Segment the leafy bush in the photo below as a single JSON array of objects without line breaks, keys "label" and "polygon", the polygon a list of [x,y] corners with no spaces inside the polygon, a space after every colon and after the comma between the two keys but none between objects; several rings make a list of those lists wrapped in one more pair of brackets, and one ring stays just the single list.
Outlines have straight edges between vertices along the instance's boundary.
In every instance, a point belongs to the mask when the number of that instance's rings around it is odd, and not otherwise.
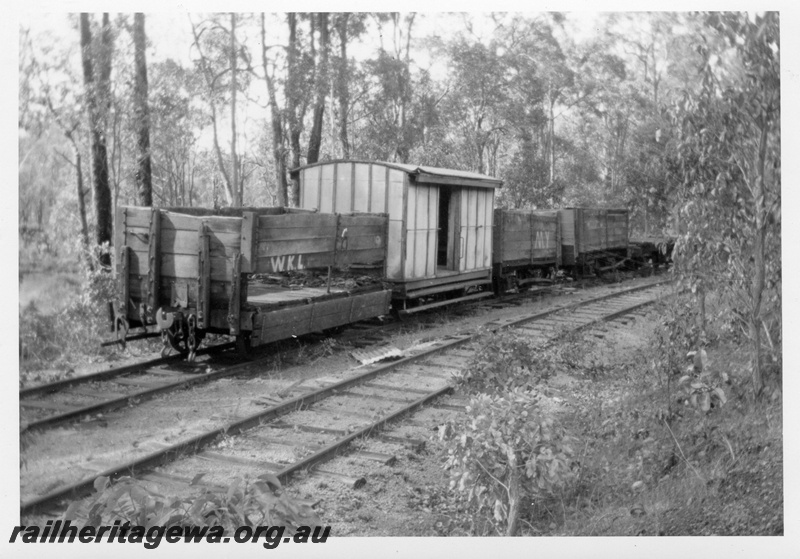
[{"label": "leafy bush", "polygon": [[62,310],[53,314],[42,314],[33,303],[20,311],[20,357],[22,368],[29,371],[45,366],[49,368],[62,365],[69,365],[85,360],[87,356],[96,356],[107,354],[112,350],[102,350],[99,344],[100,340],[108,337],[108,314],[107,303],[114,295],[114,280],[112,275],[97,264],[101,254],[108,252],[108,246],[96,250],[93,259],[95,264],[91,270],[87,265],[82,268],[81,286],[79,295]]},{"label": "leafy bush", "polygon": [[552,490],[565,484],[572,477],[569,466],[572,451],[564,430],[542,412],[536,395],[530,391],[514,389],[504,395],[494,394],[480,394],[472,397],[467,408],[468,422],[449,442],[447,466],[451,475],[451,488],[459,491],[480,518],[487,518],[496,531],[511,536],[515,535],[522,509],[532,502],[549,494]]},{"label": "leafy bush", "polygon": [[484,392],[500,394],[513,389],[531,389],[553,373],[553,365],[551,360],[534,350],[528,341],[521,335],[509,330],[483,333],[476,342],[480,348],[474,355],[464,371],[456,376],[456,380],[460,387],[474,394]]},{"label": "leafy bush", "polygon": [[[113,483],[106,476],[95,480],[95,493],[88,499],[72,503],[63,516],[63,520],[70,520],[78,527],[108,525],[118,520],[148,529],[155,526],[188,526],[207,527],[220,526],[227,532],[233,532],[239,526],[284,526],[292,533],[299,527],[319,525],[321,521],[310,506],[298,503],[283,491],[280,481],[273,474],[263,474],[254,481],[236,479],[225,489],[203,489],[198,495],[190,497],[171,497],[155,493],[137,480],[125,477]],[[202,474],[195,478],[194,482],[198,482]]]}]

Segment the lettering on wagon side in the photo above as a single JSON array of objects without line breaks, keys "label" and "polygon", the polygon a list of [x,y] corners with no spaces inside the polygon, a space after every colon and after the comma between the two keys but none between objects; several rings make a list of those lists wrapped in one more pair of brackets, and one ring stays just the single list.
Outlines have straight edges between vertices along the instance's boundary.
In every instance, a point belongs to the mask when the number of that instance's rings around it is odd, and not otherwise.
[{"label": "lettering on wagon side", "polygon": [[273,272],[278,272],[298,270],[304,270],[305,266],[303,262],[303,254],[298,254],[296,255],[286,255],[270,257],[270,264]]}]

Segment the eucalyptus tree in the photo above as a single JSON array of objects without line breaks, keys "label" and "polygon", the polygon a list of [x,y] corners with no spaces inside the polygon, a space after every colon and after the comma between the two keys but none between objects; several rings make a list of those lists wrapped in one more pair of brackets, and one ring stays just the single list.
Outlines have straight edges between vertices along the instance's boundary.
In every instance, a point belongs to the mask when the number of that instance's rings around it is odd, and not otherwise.
[{"label": "eucalyptus tree", "polygon": [[768,12],[762,15],[742,13],[712,13],[704,16],[707,36],[724,42],[703,41],[698,47],[704,59],[698,76],[701,87],[698,93],[686,92],[678,103],[674,114],[679,133],[679,160],[683,199],[681,213],[684,230],[676,247],[678,269],[684,282],[693,289],[711,281],[729,300],[752,344],[752,385],[756,396],[763,390],[764,352],[762,346],[763,332],[777,362],[780,352],[781,288],[781,161],[780,32],[778,12]]},{"label": "eucalyptus tree", "polygon": [[[204,93],[204,79],[198,70],[182,66],[170,59],[150,65],[149,109],[152,138],[151,150],[152,160],[153,194],[158,205],[194,206],[201,198],[200,185],[207,183],[206,176],[215,174],[215,164],[205,173],[198,144],[201,132],[211,123],[210,112],[203,103],[197,101]],[[212,161],[216,160],[216,154],[212,154]],[[213,196],[207,201],[213,204]]]},{"label": "eucalyptus tree", "polygon": [[[110,244],[112,240],[113,226],[112,200],[109,182],[109,171],[107,141],[107,128],[111,97],[110,87],[112,51],[113,47],[111,26],[108,14],[103,14],[98,40],[92,38],[91,20],[89,14],[83,12],[80,16],[80,34],[81,56],[87,108],[91,132],[92,164],[94,188],[96,241],[98,245]],[[106,254],[102,254],[100,261],[103,266],[110,267],[110,257]]]},{"label": "eucalyptus tree", "polygon": [[[366,32],[367,13],[342,13],[330,14],[332,27],[335,31],[334,36],[337,51],[333,58],[333,94],[337,101],[332,106],[331,122],[337,121],[336,133],[331,133],[332,150],[334,157],[338,155],[346,159],[351,157],[351,144],[348,128],[348,123],[351,117],[351,100],[350,89],[355,74],[354,65],[348,54],[348,46]],[[338,138],[338,147],[335,145]]]},{"label": "eucalyptus tree", "polygon": [[[244,185],[242,170],[243,159],[237,148],[239,132],[237,128],[237,102],[242,92],[248,88],[251,74],[243,70],[251,68],[250,56],[244,42],[237,38],[238,15],[234,13],[228,14],[214,14],[196,23],[192,21],[193,45],[198,56],[196,63],[206,85],[204,97],[209,105],[214,147],[219,172],[223,179],[224,191],[227,205],[238,206],[242,205]],[[220,128],[225,115],[229,119],[230,125],[228,164],[220,142]]]},{"label": "eucalyptus tree", "polygon": [[[89,269],[94,268],[90,253],[89,224],[85,199],[90,192],[85,187],[83,157],[86,146],[86,130],[80,92],[74,85],[79,82],[70,64],[71,52],[61,50],[46,42],[42,36],[33,37],[29,30],[23,29],[20,35],[20,157],[19,222],[21,228],[34,228],[43,234],[45,230],[57,238],[73,238],[73,231],[61,229],[77,214],[79,222],[81,252]],[[67,174],[63,166],[65,162],[74,170],[77,208],[64,198],[62,181]],[[54,127],[67,143],[71,156],[65,153],[63,143],[53,131]],[[66,211],[62,213],[61,205],[66,206]],[[51,247],[56,250],[70,247]]]},{"label": "eucalyptus tree", "polygon": [[145,15],[141,13],[135,13],[133,32],[135,56],[134,106],[135,124],[137,140],[137,158],[136,181],[138,189],[139,203],[144,206],[152,206],[152,178],[150,144],[150,124],[148,98],[148,85],[146,55]]}]

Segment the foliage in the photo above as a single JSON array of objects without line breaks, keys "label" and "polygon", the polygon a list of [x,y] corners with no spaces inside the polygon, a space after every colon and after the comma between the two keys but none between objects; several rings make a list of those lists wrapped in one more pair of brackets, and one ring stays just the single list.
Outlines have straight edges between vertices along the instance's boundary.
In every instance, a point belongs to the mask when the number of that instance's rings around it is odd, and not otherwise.
[{"label": "foliage", "polygon": [[470,394],[482,393],[501,394],[514,389],[530,389],[549,377],[553,372],[553,365],[550,359],[542,357],[540,352],[534,349],[525,337],[510,330],[503,330],[496,332],[485,332],[474,342],[478,348],[464,371],[456,375],[456,382]]},{"label": "foliage", "polygon": [[692,363],[687,368],[686,374],[679,379],[678,385],[684,392],[687,398],[685,402],[690,404],[704,413],[710,412],[712,408],[719,408],[727,402],[727,397],[721,385],[730,380],[726,372],[717,372],[709,368],[707,354],[704,348],[690,353],[686,357],[692,357]]},{"label": "foliage", "polygon": [[[84,359],[105,355],[110,351],[99,348],[99,340],[108,336],[108,318],[107,301],[111,300],[115,288],[112,276],[99,265],[101,255],[109,253],[109,246],[94,249],[92,260],[94,264],[92,271],[86,265],[82,269],[81,287],[78,294],[64,309],[52,314],[42,314],[33,303],[20,310],[20,358],[22,370],[35,370],[42,367],[50,368],[61,365],[72,365]],[[25,383],[29,380],[24,373],[20,378],[20,383]]]},{"label": "foliage", "polygon": [[[77,526],[91,526],[110,525],[118,520],[148,529],[155,526],[184,526],[209,527],[220,526],[229,534],[242,526],[284,526],[292,533],[300,526],[312,526],[320,524],[319,518],[310,506],[299,503],[288,495],[282,488],[280,481],[273,474],[262,474],[255,480],[234,479],[226,488],[205,488],[196,495],[188,497],[175,497],[159,494],[149,489],[141,482],[131,478],[124,477],[112,483],[107,477],[99,477],[94,481],[95,493],[86,500],[73,502],[64,514],[62,519],[74,521]],[[192,481],[197,484],[204,475],[200,474]]]},{"label": "foliage", "polygon": [[[456,380],[471,397],[467,409],[468,421],[461,425],[450,425],[441,432],[453,436],[448,442],[449,457],[446,465],[451,473],[451,488],[459,491],[476,514],[478,524],[484,519],[498,531],[512,536],[516,533],[519,519],[526,505],[565,483],[570,474],[568,466],[571,450],[564,432],[540,403],[539,385],[553,373],[555,366],[551,357],[535,351],[524,337],[509,330],[485,333],[477,340],[478,348],[464,372]],[[483,532],[483,526],[474,525],[474,531]]]},{"label": "foliage", "polygon": [[515,535],[521,510],[566,483],[572,474],[569,467],[572,450],[563,429],[543,412],[534,393],[519,389],[513,389],[503,394],[479,394],[472,397],[467,408],[467,421],[462,429],[458,429],[449,443],[449,455],[446,467],[450,470],[451,488],[460,491],[479,517],[488,517],[498,532],[511,536]]},{"label": "foliage", "polygon": [[781,219],[780,168],[780,54],[778,13],[770,12],[751,17],[746,14],[710,14],[706,16],[706,26],[715,33],[722,47],[712,50],[707,42],[697,47],[704,58],[701,70],[702,88],[697,96],[686,92],[672,114],[680,131],[678,157],[680,164],[682,204],[681,219],[684,229],[675,248],[676,268],[684,285],[703,292],[711,285],[719,286],[723,295],[731,299],[731,307],[742,309],[754,350],[753,387],[757,395],[762,389],[761,336],[765,320],[778,316],[781,302],[780,223]]}]

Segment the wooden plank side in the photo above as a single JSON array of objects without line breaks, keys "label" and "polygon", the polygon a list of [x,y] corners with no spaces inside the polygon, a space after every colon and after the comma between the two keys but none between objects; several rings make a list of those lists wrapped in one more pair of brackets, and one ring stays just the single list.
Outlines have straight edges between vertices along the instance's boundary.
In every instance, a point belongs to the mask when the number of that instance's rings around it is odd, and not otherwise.
[{"label": "wooden plank side", "polygon": [[300,186],[301,196],[301,207],[309,209],[318,209],[320,196],[320,167],[310,167],[302,171],[300,176],[301,178]]},{"label": "wooden plank side", "polygon": [[114,231],[114,267],[117,274],[119,273],[117,266],[120,256],[121,247],[126,244],[126,236],[128,227],[126,217],[127,211],[127,207],[117,207],[115,212]]},{"label": "wooden plank side", "polygon": [[[231,273],[232,280],[228,314],[229,331],[230,335],[238,335],[240,332],[240,312],[242,300],[242,294],[241,290],[242,286],[241,269],[241,256],[238,252],[234,257]],[[212,262],[212,271],[213,269],[213,260]]]},{"label": "wooden plank side", "polygon": [[354,193],[353,210],[360,212],[370,212],[370,200],[371,187],[370,180],[370,165],[366,163],[354,163]]},{"label": "wooden plank side", "polygon": [[406,175],[403,171],[389,168],[388,175],[387,202],[387,207],[385,211],[389,214],[391,219],[397,220],[401,220],[405,218],[403,201]]},{"label": "wooden plank side", "polygon": [[467,263],[467,270],[474,270],[476,267],[476,254],[475,249],[478,242],[478,229],[477,225],[478,205],[478,189],[471,188],[467,190],[468,209],[467,214],[468,223],[466,251]]},{"label": "wooden plank side", "polygon": [[484,191],[484,195],[487,197],[485,220],[486,218],[486,227],[489,228],[486,235],[486,243],[484,249],[485,250],[483,268],[490,268],[492,264],[492,256],[494,252],[494,212],[495,190],[492,189],[488,191]]},{"label": "wooden plank side", "polygon": [[117,264],[118,276],[117,294],[119,299],[119,310],[124,317],[130,317],[131,307],[129,304],[131,297],[131,285],[136,282],[131,282],[131,273],[129,268],[131,251],[128,247],[122,246],[118,252],[119,256]]},{"label": "wooden plank side", "polygon": [[277,273],[296,270],[328,268],[326,267],[334,265],[334,255],[332,251],[314,254],[309,253],[297,255],[285,255],[258,257],[256,261],[256,273]]},{"label": "wooden plank side", "polygon": [[427,252],[428,257],[426,263],[426,269],[425,273],[426,277],[434,277],[436,270],[437,253],[438,249],[437,244],[437,235],[439,199],[439,186],[429,188],[428,219]]},{"label": "wooden plank side", "polygon": [[319,166],[321,175],[320,178],[320,188],[319,211],[326,213],[332,213],[334,208],[334,180],[335,166],[331,164]]},{"label": "wooden plank side", "polygon": [[385,226],[388,217],[385,215],[361,214],[363,215],[355,214],[348,215],[346,214],[339,215],[339,221],[340,227],[354,228],[355,227],[372,227],[379,229]]},{"label": "wooden plank side", "polygon": [[475,267],[480,268],[484,266],[485,258],[486,235],[488,231],[487,226],[486,210],[487,198],[485,191],[476,189],[477,207],[476,224],[478,228],[477,233],[475,256]]},{"label": "wooden plank side", "polygon": [[432,210],[430,206],[431,200],[430,193],[433,188],[425,186],[413,186],[409,185],[409,191],[413,188],[417,189],[416,208],[410,207],[416,214],[415,220],[417,229],[413,253],[414,263],[414,278],[423,278],[428,276],[427,271],[429,267],[428,262],[431,256],[428,251],[428,239],[430,236],[430,230],[429,215]]},{"label": "wooden plank side", "polygon": [[201,223],[198,229],[198,261],[197,276],[198,280],[197,299],[197,309],[198,327],[204,329],[208,327],[210,318],[211,284],[211,264],[210,245],[209,238],[205,224]]},{"label": "wooden plank side", "polygon": [[319,236],[280,241],[275,240],[267,241],[259,241],[257,245],[256,256],[259,258],[263,257],[304,254],[315,254],[333,252],[335,248],[335,230],[332,230],[330,235]]},{"label": "wooden plank side", "polygon": [[271,311],[263,311],[257,315],[254,329],[259,330],[254,344],[262,344],[325,329],[388,313],[391,294],[388,290],[326,301],[314,302],[310,304]]},{"label": "wooden plank side", "polygon": [[335,178],[336,183],[335,194],[334,211],[338,213],[353,212],[353,166],[351,162],[339,162],[335,164],[336,169]]},{"label": "wooden plank side", "polygon": [[369,211],[375,213],[388,213],[387,204],[388,178],[388,168],[384,166],[375,164],[370,164],[371,181],[370,194],[370,202]]},{"label": "wooden plank side", "polygon": [[[406,250],[404,262],[404,278],[415,278],[415,258],[416,240],[417,198],[418,190],[413,186],[408,186],[407,197],[408,208],[405,226],[405,244]],[[394,203],[391,199],[389,203]]]},{"label": "wooden plank side", "polygon": [[389,220],[387,247],[387,279],[394,280],[398,280],[402,279],[401,243],[402,233],[402,222],[398,220]]},{"label": "wooden plank side", "polygon": [[240,241],[240,245],[242,257],[242,273],[251,273],[253,268],[252,262],[256,252],[258,217],[252,212],[244,212],[243,216]]},{"label": "wooden plank side", "polygon": [[336,216],[332,214],[318,213],[309,213],[307,214],[289,214],[277,216],[260,216],[258,220],[258,239],[267,240],[274,238],[286,238],[284,237],[273,237],[273,230],[279,231],[285,229],[314,229],[336,227]]},{"label": "wooden plank side", "polygon": [[[194,256],[188,255],[162,255],[160,276],[176,279],[196,279],[198,267],[198,257],[196,253]],[[211,276],[214,281],[230,281],[230,272],[232,268],[231,260],[226,258],[216,258],[211,255]],[[145,253],[131,251],[131,274],[142,275],[147,275],[147,254]]]},{"label": "wooden plank side", "polygon": [[149,228],[150,218],[150,207],[124,206],[120,209],[122,209],[125,215],[125,222],[128,227],[137,227],[147,229]]},{"label": "wooden plank side", "polygon": [[152,209],[151,214],[151,223],[148,242],[148,291],[147,302],[148,310],[147,314],[150,321],[155,322],[155,314],[159,307],[160,299],[159,295],[160,275],[160,263],[161,259],[160,250],[160,239],[161,235],[160,218],[160,212],[156,209]]},{"label": "wooden plank side", "polygon": [[196,233],[198,226],[201,221],[207,225],[209,233],[231,233],[240,234],[241,230],[241,217],[193,216],[162,211],[162,228],[166,230],[170,229],[190,231]]}]

